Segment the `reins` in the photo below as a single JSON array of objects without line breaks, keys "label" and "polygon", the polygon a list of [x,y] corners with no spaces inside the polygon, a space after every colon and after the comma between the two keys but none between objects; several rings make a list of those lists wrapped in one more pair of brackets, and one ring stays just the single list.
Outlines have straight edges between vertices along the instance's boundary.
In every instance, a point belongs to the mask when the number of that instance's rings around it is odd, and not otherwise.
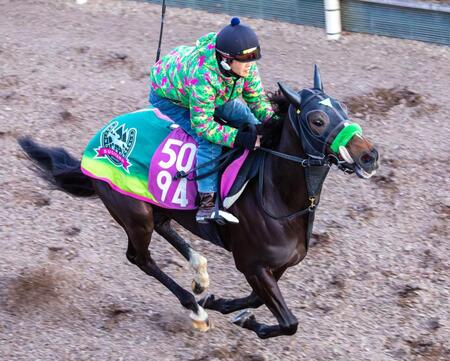
[{"label": "reins", "polygon": [[[182,178],[186,178],[190,181],[192,181],[205,178],[221,170],[228,164],[228,160],[238,151],[241,149],[235,148],[229,151],[210,161],[201,164],[193,168],[187,172],[181,171],[177,171],[174,177],[174,181]],[[221,162],[216,166],[212,170],[208,172],[191,178],[187,178],[188,176],[190,174],[196,172],[196,171],[209,165],[217,163],[217,162]]]},{"label": "reins", "polygon": [[319,159],[313,158],[302,158],[298,157],[272,150],[272,149],[261,147],[260,147],[256,149],[276,156],[285,159],[292,161],[299,164],[303,167],[318,166],[322,166],[326,165],[330,163],[328,159],[326,158]]},{"label": "reins", "polygon": [[265,152],[260,165],[258,181],[258,195],[257,193],[258,200],[262,209],[266,215],[276,220],[287,220],[309,213],[314,212],[319,203],[316,195],[309,195],[310,205],[306,208],[299,210],[287,215],[277,216],[266,209],[263,196],[264,186],[264,177],[265,161],[268,153],[278,157],[297,163],[304,168],[313,167],[321,167],[326,166],[331,167],[332,163],[328,157],[320,159],[310,158],[302,158],[279,152],[266,148],[259,148],[259,150]]}]

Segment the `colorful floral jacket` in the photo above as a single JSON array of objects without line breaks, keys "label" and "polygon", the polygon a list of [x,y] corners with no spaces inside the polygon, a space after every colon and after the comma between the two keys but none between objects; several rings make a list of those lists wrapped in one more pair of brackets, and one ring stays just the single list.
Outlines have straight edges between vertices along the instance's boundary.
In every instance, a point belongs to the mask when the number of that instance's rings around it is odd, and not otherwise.
[{"label": "colorful floral jacket", "polygon": [[150,75],[151,86],[158,96],[170,99],[190,109],[191,127],[198,135],[213,143],[229,147],[233,147],[236,135],[237,129],[217,123],[213,117],[215,108],[242,95],[247,104],[256,118],[263,122],[271,117],[274,113],[270,103],[263,89],[257,67],[255,63],[251,67],[249,76],[237,79],[228,77],[221,73],[215,54],[216,33],[210,33],[198,40],[195,47],[189,46],[179,46],[162,58],[152,67]]}]

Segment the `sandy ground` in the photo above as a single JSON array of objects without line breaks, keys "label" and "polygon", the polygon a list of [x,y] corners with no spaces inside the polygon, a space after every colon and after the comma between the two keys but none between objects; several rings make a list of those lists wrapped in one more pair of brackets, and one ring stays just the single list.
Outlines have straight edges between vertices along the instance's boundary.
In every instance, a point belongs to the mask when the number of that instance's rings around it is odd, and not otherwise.
[{"label": "sandy ground", "polygon": [[[253,333],[230,324],[229,317],[210,311],[213,328],[206,334],[192,330],[187,313],[167,290],[125,260],[125,232],[115,224],[99,200],[76,199],[57,191],[50,191],[45,182],[37,178],[16,144],[16,136],[28,134],[45,145],[62,146],[79,157],[91,136],[113,116],[147,106],[148,70],[155,58],[160,16],[159,6],[130,1],[90,0],[83,6],[72,1],[0,0],[0,153],[3,164],[0,168],[0,360],[335,360],[414,360],[433,361],[450,359],[448,236],[449,206],[449,127],[450,47],[360,34],[345,34],[340,42],[327,42],[322,29],[258,20],[249,20],[260,35],[264,57],[259,65],[267,89],[274,89],[277,81],[284,81],[297,89],[312,86],[313,63],[319,63],[326,92],[347,102],[354,119],[380,147],[383,166],[372,180],[366,181],[334,171],[329,175],[316,219],[313,244],[305,261],[288,271],[280,283],[287,302],[300,321],[297,335],[261,341]],[[168,8],[162,52],[182,43],[191,43],[206,32],[221,29],[229,17],[182,9]],[[226,252],[183,232],[194,247],[208,258],[212,293],[227,297],[247,295],[249,288]],[[186,262],[164,241],[155,235],[151,247],[156,262],[188,289],[192,275]],[[255,315],[263,321],[274,323],[270,313],[263,307]]]}]

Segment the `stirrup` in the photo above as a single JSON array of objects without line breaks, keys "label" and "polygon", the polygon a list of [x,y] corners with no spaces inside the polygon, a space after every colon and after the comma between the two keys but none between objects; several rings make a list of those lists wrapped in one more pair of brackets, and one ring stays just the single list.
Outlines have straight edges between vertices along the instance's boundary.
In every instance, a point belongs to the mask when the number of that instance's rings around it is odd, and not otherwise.
[{"label": "stirrup", "polygon": [[196,221],[199,223],[207,223],[211,221],[213,221],[219,224],[219,225],[223,225],[227,223],[232,223],[236,224],[239,223],[239,219],[232,214],[228,212],[221,210],[217,210],[219,211],[213,210],[211,214],[209,216],[205,217],[200,217],[196,216]]}]

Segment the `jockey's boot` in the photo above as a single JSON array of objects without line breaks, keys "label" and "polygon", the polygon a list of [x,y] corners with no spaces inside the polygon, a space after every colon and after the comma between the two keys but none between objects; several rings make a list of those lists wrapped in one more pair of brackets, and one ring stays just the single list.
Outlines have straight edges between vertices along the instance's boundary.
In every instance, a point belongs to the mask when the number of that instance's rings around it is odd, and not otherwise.
[{"label": "jockey's boot", "polygon": [[199,191],[200,201],[200,202],[198,210],[196,216],[196,221],[199,223],[207,223],[210,221],[216,219],[214,218],[215,198],[215,194],[214,192],[208,193],[200,193]]},{"label": "jockey's boot", "polygon": [[235,216],[228,212],[221,210],[215,211],[215,197],[216,193],[199,193],[200,199],[200,203],[199,208],[196,215],[196,221],[203,224],[212,221],[214,221],[220,225],[227,223],[225,222],[234,223],[239,223],[239,220]]}]

